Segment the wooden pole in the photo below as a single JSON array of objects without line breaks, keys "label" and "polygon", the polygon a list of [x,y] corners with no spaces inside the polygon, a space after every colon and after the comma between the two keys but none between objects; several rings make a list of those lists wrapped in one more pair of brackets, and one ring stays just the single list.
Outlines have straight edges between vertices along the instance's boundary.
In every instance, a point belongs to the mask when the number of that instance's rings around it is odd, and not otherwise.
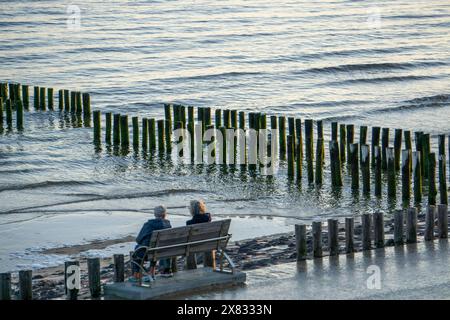
[{"label": "wooden pole", "polygon": [[88,258],[87,262],[88,268],[88,276],[90,293],[92,298],[98,298],[101,294],[100,262],[100,258]]},{"label": "wooden pole", "polygon": [[[219,129],[222,136],[222,140],[221,144],[222,146],[221,150],[222,158],[222,163],[220,164],[226,164],[227,162],[227,141],[226,128],[227,127],[223,126],[219,128]],[[252,169],[255,165],[256,164],[252,164]]]},{"label": "wooden pole", "polygon": [[369,195],[370,193],[370,151],[369,146],[364,144],[365,145],[361,145],[361,166],[363,185],[363,194]]},{"label": "wooden pole", "polygon": [[149,138],[148,129],[148,119],[146,118],[142,118],[142,148],[143,150],[147,150],[148,148],[148,136]]},{"label": "wooden pole", "polygon": [[[65,112],[70,112],[71,110],[70,98],[70,94],[69,90],[65,89],[64,92],[64,108]],[[35,93],[36,95],[36,92]]]},{"label": "wooden pole", "polygon": [[370,250],[371,248],[371,218],[370,214],[366,213],[361,215],[362,233],[362,249],[365,250]]},{"label": "wooden pole", "polygon": [[372,167],[374,167],[376,166],[375,159],[375,150],[374,150],[376,146],[379,146],[380,140],[380,136],[381,128],[379,127],[373,127],[372,130],[371,142],[372,160],[371,158]]},{"label": "wooden pole", "polygon": [[72,91],[70,93],[70,99],[71,113],[76,113],[76,92]]},{"label": "wooden pole", "polygon": [[111,112],[107,112],[106,114],[105,112],[105,143],[107,144],[111,144],[112,125],[112,114]]},{"label": "wooden pole", "polygon": [[216,129],[220,128],[222,125],[221,113],[221,109],[216,109],[215,112],[215,125]]},{"label": "wooden pole", "polygon": [[82,99],[83,101],[83,115],[85,119],[90,118],[91,112],[91,107],[90,94],[88,93],[83,93]]},{"label": "wooden pole", "polygon": [[26,110],[30,109],[29,108],[29,86],[27,85],[22,85],[22,98],[23,104]]},{"label": "wooden pole", "polygon": [[192,106],[188,106],[188,123],[193,123],[195,122],[194,113],[194,107]]},{"label": "wooden pole", "polygon": [[[171,122],[170,124],[168,120],[165,120],[165,137],[166,149],[169,154],[172,149],[172,139]],[[204,129],[203,132],[204,134]]]},{"label": "wooden pole", "polygon": [[350,145],[354,143],[354,125],[352,124],[350,124],[346,126],[347,134],[346,140],[347,146],[347,162],[350,166],[352,161],[350,155],[351,151],[350,150]]},{"label": "wooden pole", "polygon": [[338,141],[338,123],[336,122],[332,122],[331,125],[331,140],[334,141]]},{"label": "wooden pole", "polygon": [[340,161],[339,146],[337,140],[333,140],[329,142],[330,161],[331,177],[332,185],[335,187],[340,187],[343,185],[342,182],[341,165]]},{"label": "wooden pole", "polygon": [[121,119],[120,127],[121,131],[121,138],[120,136],[121,144],[122,148],[126,149],[129,145],[129,133],[128,120],[128,116],[126,115],[121,115],[120,119]]},{"label": "wooden pole", "polygon": [[412,146],[411,131],[407,130],[405,130],[404,133],[405,145],[405,149],[407,149],[412,150]]},{"label": "wooden pole", "polygon": [[17,130],[21,131],[22,130],[24,129],[24,114],[22,102],[21,100],[17,100],[16,103],[16,122]]},{"label": "wooden pole", "polygon": [[279,147],[280,159],[284,160],[286,157],[286,119],[284,116],[281,116],[277,119],[279,119]]},{"label": "wooden pole", "polygon": [[[367,137],[368,127],[366,126],[360,126],[360,133],[359,140],[360,146],[367,144]],[[370,159],[369,160],[370,162]]]},{"label": "wooden pole", "polygon": [[398,171],[400,170],[400,159],[401,155],[402,139],[402,133],[403,133],[402,129],[395,129],[394,142],[394,150],[395,166],[395,170]]},{"label": "wooden pole", "polygon": [[188,122],[188,131],[190,134],[190,141],[189,139],[190,147],[190,157],[192,164],[195,160],[195,124],[192,120],[192,122]]},{"label": "wooden pole", "polygon": [[34,107],[37,111],[40,107],[40,100],[39,93],[40,95],[40,90],[38,86],[34,86],[34,97],[33,95],[34,103]]},{"label": "wooden pole", "polygon": [[316,165],[315,182],[318,186],[322,184],[323,176],[323,163],[324,155],[323,157],[324,147],[324,142],[323,138],[318,138],[317,140],[316,155]]},{"label": "wooden pole", "polygon": [[12,115],[12,101],[9,99],[7,99],[5,104],[6,114],[6,123],[8,128],[11,129],[12,127],[12,120],[13,122]]},{"label": "wooden pole", "polygon": [[351,170],[351,176],[352,180],[351,185],[352,190],[358,190],[359,188],[359,171],[358,150],[358,143],[353,143],[348,146],[349,153],[348,158],[350,162]]},{"label": "wooden pole", "polygon": [[0,273],[0,301],[11,300],[11,274],[9,273]]},{"label": "wooden pole", "polygon": [[165,149],[165,141],[164,130],[164,126],[165,120],[159,120],[157,121],[158,139],[158,149],[160,154],[164,153]]},{"label": "wooden pole", "polygon": [[405,202],[409,203],[411,191],[411,170],[410,172],[412,154],[410,149],[405,149],[403,150],[402,151],[402,164],[401,168],[402,176],[402,200]]},{"label": "wooden pole", "polygon": [[20,270],[19,273],[19,299],[22,300],[31,300],[33,299],[32,286],[32,270]]},{"label": "wooden pole", "polygon": [[390,147],[386,150],[387,163],[388,177],[388,197],[393,198],[397,197],[396,196],[396,184],[395,163],[395,155],[394,148]]},{"label": "wooden pole", "polygon": [[[302,123],[301,119],[297,118],[295,121],[296,133],[296,147],[298,151],[296,156],[296,160],[298,156],[299,160],[296,162],[300,164],[300,170],[301,172],[301,163],[303,160],[303,144],[302,127]],[[301,177],[301,173],[300,172],[300,177]]]},{"label": "wooden pole", "polygon": [[448,208],[447,204],[439,204],[438,207],[438,237],[441,238],[448,238]]},{"label": "wooden pole", "polygon": [[[230,116],[231,118],[231,127],[233,127],[235,129],[239,128],[238,127],[237,110],[231,110]],[[265,116],[264,114],[264,118],[265,120]],[[208,109],[210,109],[209,107]]]},{"label": "wooden pole", "polygon": [[294,138],[292,135],[288,135],[287,138],[287,159],[288,169],[287,174],[288,172],[288,177],[292,178],[294,175]]},{"label": "wooden pole", "polygon": [[120,144],[120,132],[121,130],[120,125],[120,121],[121,115],[119,114],[114,114],[113,117],[113,143],[116,147],[117,146]]},{"label": "wooden pole", "polygon": [[427,208],[425,220],[425,225],[424,240],[426,241],[430,241],[434,240],[434,233],[435,219],[436,213],[435,215],[436,207],[433,205],[429,205]]},{"label": "wooden pole", "polygon": [[135,150],[139,148],[139,121],[138,117],[134,116],[136,117],[132,117],[132,121],[133,143],[133,147]]},{"label": "wooden pole", "polygon": [[40,101],[39,105],[41,110],[46,110],[46,88],[44,87],[40,87],[40,94],[39,92]]},{"label": "wooden pole", "polygon": [[79,115],[83,114],[82,113],[82,107],[81,92],[77,92],[75,93],[76,97],[76,113]]},{"label": "wooden pole", "polygon": [[417,241],[417,212],[416,208],[412,207],[407,210],[406,227],[406,242],[409,243],[416,243]]},{"label": "wooden pole", "polygon": [[54,94],[53,88],[49,88],[47,89],[48,103],[48,109],[50,110],[54,110],[54,98],[53,94]]},{"label": "wooden pole", "polygon": [[440,204],[448,204],[447,182],[446,171],[446,162],[445,139],[445,135],[439,135],[438,138],[439,154],[438,152],[439,182]]},{"label": "wooden pole", "polygon": [[[239,128],[243,130],[245,129],[245,112],[241,111],[239,113]],[[276,117],[275,118],[276,120]]]},{"label": "wooden pole", "polygon": [[338,230],[338,220],[336,219],[329,219],[327,220],[328,226],[328,238],[329,252],[330,256],[334,256],[339,254]]},{"label": "wooden pole", "polygon": [[95,144],[100,144],[101,142],[101,114],[99,110],[93,112],[93,116],[94,130],[93,135],[94,135],[93,139]]},{"label": "wooden pole", "polygon": [[223,124],[226,129],[229,129],[231,127],[230,110],[226,109],[224,110],[223,111]]},{"label": "wooden pole", "polygon": [[306,225],[302,224],[296,224],[295,227],[296,243],[297,261],[301,261],[306,259],[307,257],[307,248],[306,229]]},{"label": "wooden pole", "polygon": [[428,164],[428,204],[431,205],[436,205],[436,198],[437,192],[435,180],[436,180],[435,176],[436,168],[436,158],[435,153],[429,153]]},{"label": "wooden pole", "polygon": [[396,210],[394,213],[394,244],[397,245],[402,245],[404,241],[403,240],[404,227],[403,229],[404,222],[404,219],[403,210]]},{"label": "wooden pole", "polygon": [[125,267],[124,264],[124,255],[122,254],[115,254],[113,255],[114,265],[114,282],[124,282]]},{"label": "wooden pole", "polygon": [[322,257],[323,253],[322,252],[322,223],[319,221],[313,221],[312,224],[313,253],[313,257],[316,258]]},{"label": "wooden pole", "polygon": [[[318,120],[317,122],[317,126],[318,138],[316,139],[324,139],[323,126],[323,122],[322,120]],[[325,155],[324,142],[322,141],[321,145],[321,149],[316,149],[318,152],[317,153],[318,155],[320,151],[321,160],[321,163],[323,166],[325,157],[323,156]]]},{"label": "wooden pole", "polygon": [[58,103],[59,109],[61,112],[64,108],[64,90],[60,89],[59,91],[58,89]]},{"label": "wooden pole", "polygon": [[152,119],[148,119],[148,129],[149,145],[149,149],[150,151],[154,151],[156,148],[156,123],[154,118],[150,118]]},{"label": "wooden pole", "polygon": [[307,164],[308,179],[308,183],[310,183],[314,182],[314,157],[313,134],[313,120],[309,119],[305,119],[305,153]]},{"label": "wooden pole", "polygon": [[[64,283],[66,298],[69,300],[77,300],[78,296],[79,289],[75,285],[77,281],[80,281],[79,274],[77,275],[75,271],[69,274],[69,272],[68,268],[71,266],[78,266],[79,268],[79,261],[66,261],[64,264]],[[71,289],[68,288],[69,278],[71,279],[69,280],[73,280],[75,281],[70,284],[74,287]]]},{"label": "wooden pole", "polygon": [[340,154],[341,164],[345,163],[346,157],[346,128],[345,124],[341,124],[339,125],[340,131],[340,136],[339,134],[340,142]]},{"label": "wooden pole", "polygon": [[346,253],[352,253],[355,251],[354,244],[354,218],[350,218],[349,217],[345,218],[345,227],[346,247]]},{"label": "wooden pole", "polygon": [[421,171],[422,169],[420,157],[420,153],[421,152],[417,151],[412,153],[412,167],[413,171],[414,191],[414,199],[415,203],[420,203],[422,200],[422,173]]},{"label": "wooden pole", "polygon": [[384,233],[384,224],[383,213],[378,211],[377,211],[373,213],[374,234],[374,243],[375,247],[380,248],[384,247],[385,236]]},{"label": "wooden pole", "polygon": [[386,151],[389,146],[389,128],[382,128],[382,169],[387,169],[387,161],[388,163]]}]

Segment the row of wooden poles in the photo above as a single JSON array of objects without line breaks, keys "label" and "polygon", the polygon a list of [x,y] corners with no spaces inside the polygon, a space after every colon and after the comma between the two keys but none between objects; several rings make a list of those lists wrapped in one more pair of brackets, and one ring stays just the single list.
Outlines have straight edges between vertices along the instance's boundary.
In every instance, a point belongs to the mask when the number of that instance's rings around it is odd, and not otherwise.
[{"label": "row of wooden poles", "polygon": [[[324,252],[322,234],[322,221],[313,221],[311,227],[310,240],[311,238],[311,250],[308,250],[307,234],[307,225],[303,224],[299,224],[295,225],[296,246],[297,258],[298,261],[304,260],[309,257],[318,258],[323,256]],[[372,214],[361,214],[361,250],[369,250],[373,248],[382,248],[386,246],[385,235],[385,226],[383,212],[375,212]],[[408,243],[418,243],[417,213],[417,208],[411,207],[403,210],[396,210],[393,217],[394,227],[393,241],[396,246]],[[425,216],[425,229],[423,237],[423,241],[433,241],[435,238],[448,239],[448,206],[444,204],[436,206],[432,205],[428,206]],[[337,219],[329,218],[327,224],[328,248],[327,246],[328,255],[335,256],[341,252],[339,241],[339,223]],[[345,237],[344,252],[348,254],[356,251],[356,247],[354,237],[354,217],[345,218]]]},{"label": "row of wooden poles", "polygon": [[[12,129],[13,125],[13,112],[15,111],[16,115],[15,120],[17,130],[24,130],[24,110],[28,111],[30,107],[29,85],[14,83],[0,83],[0,129],[6,123],[7,128]],[[86,123],[90,123],[91,109],[90,94],[77,91],[70,91],[66,89],[60,89],[58,92],[58,109],[61,111],[69,112],[80,117],[82,116]],[[36,86],[34,86],[34,109],[43,111],[47,110],[55,110],[54,101],[54,89]],[[3,114],[3,109],[5,109],[5,121]]]},{"label": "row of wooden poles", "polygon": [[[312,249],[308,249],[308,226],[304,224],[295,224],[295,231],[297,262],[311,258],[320,258],[326,255],[336,256],[342,253],[350,254],[358,251],[354,235],[355,221],[353,217],[346,217],[345,222],[345,243],[342,250],[339,241],[339,220],[331,218],[326,221],[328,239],[326,249],[323,244],[323,224],[320,220],[312,222],[310,236]],[[361,214],[361,250],[370,250],[374,248],[382,248],[386,246],[385,235],[385,225],[383,213],[375,212],[371,214]],[[395,246],[418,242],[417,209],[412,207],[407,209],[394,211],[394,229],[393,240]],[[428,206],[425,217],[425,229],[423,237],[423,241],[433,241],[436,237],[442,239],[448,238],[448,205],[442,204],[437,206]],[[100,258],[87,258],[88,284],[91,298],[99,298],[102,292],[101,284]],[[19,274],[18,284],[19,290],[18,300],[33,300],[32,270],[21,270]],[[114,262],[113,282],[125,282],[125,254],[116,254],[112,257]],[[11,273],[0,273],[0,300],[8,300],[12,299],[11,290]],[[79,261],[67,261],[64,267],[64,282],[66,298],[73,300],[78,298],[79,289],[67,289],[67,280],[72,274],[67,269],[73,265],[80,266]]]},{"label": "row of wooden poles", "polygon": [[[372,127],[371,145],[368,144],[368,126],[359,126],[359,142],[355,142],[355,126],[351,124],[340,124],[332,121],[329,145],[331,180],[332,187],[341,187],[343,183],[343,166],[346,162],[351,178],[351,188],[358,191],[362,180],[362,194],[370,194],[372,184],[375,196],[382,196],[382,172],[387,171],[387,193],[390,198],[395,198],[397,193],[397,174],[401,172],[402,190],[402,199],[408,203],[413,192],[416,204],[422,201],[423,187],[428,186],[428,204],[436,204],[437,189],[436,184],[436,167],[438,167],[440,203],[448,203],[446,172],[446,135],[438,135],[438,153],[432,152],[430,134],[422,132],[414,132],[415,150],[413,151],[412,133],[408,130],[394,129],[394,145],[390,146],[390,128]],[[293,117],[277,116],[270,116],[270,126],[271,132],[277,129],[280,160],[287,160],[287,175],[300,181],[302,177],[303,158],[307,166],[308,183],[322,184],[325,159],[323,124],[322,120],[316,121],[317,135],[317,144],[314,152],[314,121],[310,119],[303,120]],[[191,162],[195,159],[194,135],[195,122],[194,107],[188,106],[165,104],[165,119],[144,118],[139,122],[139,117],[132,117],[132,140],[134,149],[141,147],[145,150],[155,151],[158,147],[159,153],[169,153],[172,149],[172,134],[174,129],[187,128],[191,138]],[[202,125],[202,133],[211,128],[219,129],[225,137],[225,130],[232,129],[246,130],[246,118],[248,118],[248,128],[256,130],[267,129],[267,117],[264,113],[254,112],[246,113],[242,111],[215,109],[215,121],[212,125],[212,109],[208,107],[197,107],[197,123]],[[128,150],[130,143],[129,116],[107,112],[105,116],[105,130],[104,141],[109,145],[120,146]],[[94,127],[94,141],[97,145],[102,142],[101,119],[101,111],[93,111]],[[271,155],[272,151],[269,138],[266,154]],[[214,140],[206,141],[202,141],[210,144]],[[227,149],[223,143],[224,153]],[[304,140],[302,126],[304,126]]]}]

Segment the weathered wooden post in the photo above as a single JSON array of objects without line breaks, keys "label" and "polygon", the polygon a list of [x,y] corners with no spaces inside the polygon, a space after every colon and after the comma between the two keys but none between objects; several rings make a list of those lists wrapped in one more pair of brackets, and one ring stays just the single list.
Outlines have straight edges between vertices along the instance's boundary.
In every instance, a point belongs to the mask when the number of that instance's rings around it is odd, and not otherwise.
[{"label": "weathered wooden post", "polygon": [[338,123],[336,122],[331,122],[331,140],[334,141],[338,141]]},{"label": "weathered wooden post", "polygon": [[77,99],[76,93],[75,91],[71,91],[70,94],[70,102],[71,110],[70,108],[71,113],[76,113],[76,97]]},{"label": "weathered wooden post", "polygon": [[312,224],[312,233],[313,253],[313,257],[316,258],[322,257],[323,253],[322,252],[322,223],[319,221],[313,221]]},{"label": "weathered wooden post", "polygon": [[46,110],[46,88],[44,87],[40,87],[40,94],[39,92],[40,101],[39,105],[41,110]]},{"label": "weathered wooden post", "polygon": [[21,100],[17,100],[16,103],[16,124],[17,130],[21,131],[22,130],[24,129],[24,117],[22,101]]},{"label": "weathered wooden post", "polygon": [[93,136],[94,134],[93,141],[94,139],[94,144],[100,144],[101,142],[101,115],[100,111],[97,110],[93,112],[93,119],[94,127]]},{"label": "weathered wooden post", "polygon": [[363,194],[368,195],[370,194],[370,151],[369,146],[364,144],[365,145],[361,145],[361,166],[363,185]]},{"label": "weathered wooden post", "polygon": [[39,93],[40,95],[40,90],[38,86],[34,86],[34,93],[33,97],[34,103],[34,107],[37,111],[39,108],[40,104],[40,100]]},{"label": "weathered wooden post", "polygon": [[329,142],[330,161],[331,177],[332,185],[335,187],[340,187],[343,185],[342,182],[341,165],[340,161],[339,146],[337,140],[333,140]]},{"label": "weathered wooden post", "polygon": [[429,165],[431,149],[430,142],[430,134],[424,134],[420,137],[422,138],[422,143],[423,157],[421,158],[423,166],[424,172],[424,176],[425,178],[429,178],[430,168],[429,170]]},{"label": "weathered wooden post", "polygon": [[120,139],[121,141],[121,145],[123,149],[127,149],[129,145],[129,133],[128,120],[128,116],[126,115],[121,115],[120,117],[121,121],[120,126],[121,131],[121,135]]},{"label": "weathered wooden post", "polygon": [[63,89],[59,89],[58,92],[58,103],[59,109],[61,112],[64,108],[64,91]]},{"label": "weathered wooden post", "polygon": [[405,130],[404,132],[405,148],[406,149],[412,150],[412,144],[411,131],[409,130]]},{"label": "weathered wooden post", "polygon": [[[231,110],[230,116],[231,118],[231,127],[237,129],[238,127],[237,110]],[[266,118],[264,114],[264,119]],[[209,107],[208,109],[210,109]]]},{"label": "weathered wooden post", "polygon": [[116,147],[117,146],[120,144],[120,134],[121,130],[120,125],[120,121],[121,115],[119,114],[114,114],[113,117],[113,143]]},{"label": "weathered wooden post", "polygon": [[[3,97],[0,97],[0,133],[3,129],[3,117],[4,119],[3,114]],[[1,85],[0,87],[1,89]]]},{"label": "weathered wooden post", "polygon": [[148,128],[149,146],[149,150],[153,152],[156,148],[156,122],[154,118],[150,118],[152,119],[148,119]]},{"label": "weathered wooden post", "polygon": [[69,300],[77,300],[78,297],[79,287],[77,286],[80,282],[80,274],[76,271],[79,270],[79,261],[66,261],[64,264],[64,282],[66,298]]},{"label": "weathered wooden post", "polygon": [[417,212],[416,208],[412,207],[407,210],[406,227],[406,242],[409,243],[416,243],[417,241]]},{"label": "weathered wooden post", "polygon": [[394,150],[395,166],[395,170],[398,171],[400,170],[400,161],[402,142],[402,133],[403,133],[402,129],[395,129],[394,138]]},{"label": "weathered wooden post", "polygon": [[397,245],[401,245],[404,243],[403,238],[404,229],[403,227],[404,223],[404,219],[403,210],[396,210],[394,213],[394,244]]},{"label": "weathered wooden post", "polygon": [[440,204],[448,204],[448,200],[446,170],[446,162],[445,139],[445,135],[439,135],[438,138],[438,143],[439,149],[438,153],[439,181]]},{"label": "weathered wooden post", "polygon": [[75,102],[76,100],[76,113],[79,115],[83,114],[82,113],[82,102],[81,91],[80,93],[79,91],[75,93],[76,98]]},{"label": "weathered wooden post", "polygon": [[371,218],[370,214],[366,213],[361,215],[362,235],[362,249],[365,250],[370,250],[371,248]]},{"label": "weathered wooden post", "polygon": [[88,277],[90,293],[92,298],[98,298],[101,294],[100,262],[100,258],[88,258],[87,262],[88,268]]},{"label": "weathered wooden post", "polygon": [[292,178],[294,175],[294,138],[292,135],[288,135],[287,138],[287,158],[288,172],[287,170],[288,177]]},{"label": "weathered wooden post", "polygon": [[[368,144],[367,143],[367,137],[368,127],[366,126],[360,126],[360,131],[359,140],[360,146]],[[369,160],[370,162],[370,159]]]},{"label": "weathered wooden post", "polygon": [[88,93],[83,93],[82,97],[83,107],[83,115],[85,119],[88,118],[90,118],[91,111],[91,107],[90,94]]},{"label": "weathered wooden post", "polygon": [[11,300],[11,274],[9,273],[0,273],[0,301]]},{"label": "weathered wooden post", "polygon": [[278,125],[279,131],[279,147],[280,159],[284,160],[286,157],[286,118],[283,116],[279,116],[278,121],[279,119],[279,127]]},{"label": "weathered wooden post", "polygon": [[[171,124],[166,120],[164,121],[163,119],[165,127],[165,142],[166,146],[165,147],[169,155],[172,149],[172,131],[170,126]],[[204,134],[204,129],[203,132]]]},{"label": "weathered wooden post", "polygon": [[32,270],[20,270],[19,273],[19,299],[22,300],[31,300],[33,299],[32,286]]},{"label": "weathered wooden post", "polygon": [[441,238],[448,238],[448,208],[447,204],[439,204],[438,207],[438,237]]},{"label": "weathered wooden post", "polygon": [[374,150],[376,146],[379,146],[380,140],[380,136],[381,128],[379,127],[373,127],[372,130],[371,142],[372,160],[371,158],[372,167],[375,167],[376,163],[375,162],[375,150]]},{"label": "weathered wooden post", "polygon": [[348,158],[351,168],[351,186],[352,190],[358,190],[359,188],[359,169],[358,152],[359,148],[358,147],[358,143],[353,143],[348,146],[349,153]]},{"label": "weathered wooden post", "polygon": [[373,213],[374,234],[374,244],[376,248],[380,248],[384,247],[385,236],[384,235],[384,224],[383,213],[378,211],[377,211]]},{"label": "weathered wooden post", "polygon": [[340,154],[341,164],[345,163],[346,157],[346,128],[345,124],[341,124],[339,125],[340,131],[339,137],[340,139]]},{"label": "weathered wooden post", "polygon": [[386,150],[387,163],[388,177],[388,189],[387,187],[388,193],[388,197],[393,198],[397,197],[396,196],[396,184],[395,163],[395,155],[394,148],[390,147]]},{"label": "weathered wooden post", "polygon": [[295,227],[296,243],[297,261],[301,261],[306,259],[307,257],[307,248],[306,229],[306,225],[302,224],[296,224]]},{"label": "weathered wooden post", "polygon": [[12,127],[12,120],[13,122],[12,114],[12,110],[13,106],[12,105],[12,101],[9,99],[7,99],[5,104],[6,118],[6,123],[8,128],[11,129]]},{"label": "weathered wooden post", "polygon": [[329,252],[330,256],[334,256],[339,254],[338,230],[338,220],[336,219],[328,219],[327,223],[328,225],[328,238]]},{"label": "weathered wooden post", "polygon": [[136,151],[139,147],[139,121],[138,117],[134,116],[133,118],[132,116],[132,123],[133,141],[133,147]]},{"label": "weathered wooden post", "polygon": [[66,89],[62,92],[64,92],[64,108],[65,112],[70,112],[71,110],[70,98],[70,94],[69,90]]},{"label": "weathered wooden post", "polygon": [[305,119],[305,154],[307,163],[308,181],[311,184],[314,180],[314,156],[313,151],[314,153],[313,140],[313,120],[309,119]]},{"label": "weathered wooden post", "polygon": [[[239,113],[239,129],[240,129],[244,130],[245,128],[245,112],[241,111]],[[276,120],[276,117],[275,118]]]},{"label": "weathered wooden post", "polygon": [[54,98],[53,94],[54,94],[53,88],[49,88],[47,89],[48,105],[48,109],[50,110],[54,110]]},{"label": "weathered wooden post", "polygon": [[114,282],[124,282],[125,267],[124,264],[124,255],[122,254],[115,254],[113,255],[114,265]]},{"label": "weathered wooden post", "polygon": [[322,120],[317,120],[317,131],[318,135],[317,136],[317,140],[322,139],[321,146],[321,148],[320,149],[316,148],[317,152],[316,153],[318,157],[319,155],[320,152],[321,160],[320,158],[321,162],[319,162],[323,165],[324,164],[325,156],[325,149],[323,139],[324,141],[323,122]]},{"label": "weathered wooden post", "polygon": [[435,180],[436,180],[435,176],[436,162],[436,158],[435,153],[429,153],[428,166],[428,204],[431,205],[436,205],[436,198],[437,192]]},{"label": "weathered wooden post", "polygon": [[142,118],[142,148],[144,151],[148,149],[148,136],[149,138],[148,129],[148,119],[146,118]]},{"label": "weathered wooden post", "polygon": [[388,162],[386,153],[387,149],[389,146],[389,128],[382,128],[382,142],[381,140],[382,146],[382,169],[387,169],[387,162]]},{"label": "weathered wooden post", "polygon": [[414,199],[415,203],[420,203],[422,200],[422,173],[421,171],[422,169],[420,157],[420,151],[416,151],[412,153],[412,167],[413,171],[414,191]]},{"label": "weathered wooden post", "polygon": [[107,144],[111,144],[112,126],[112,114],[111,112],[107,112],[106,114],[105,112],[105,143]]},{"label": "weathered wooden post", "polygon": [[425,224],[424,239],[425,241],[429,241],[434,240],[434,233],[435,219],[436,213],[435,215],[436,207],[433,205],[429,205],[427,208],[425,220]]},{"label": "weathered wooden post", "polygon": [[22,85],[22,98],[23,104],[26,110],[30,109],[29,108],[29,86],[27,85]]},{"label": "weathered wooden post", "polygon": [[296,148],[298,152],[296,154],[296,159],[298,158],[297,164],[300,165],[300,168],[298,165],[297,167],[297,171],[299,172],[300,170],[300,177],[301,177],[301,163],[303,160],[303,142],[302,127],[302,123],[301,119],[297,118],[295,121],[296,141]]},{"label": "weathered wooden post", "polygon": [[318,138],[317,140],[316,155],[316,165],[315,182],[318,186],[322,184],[323,176],[323,163],[324,155],[323,157],[324,149],[324,141],[322,138]]},{"label": "weathered wooden post", "polygon": [[354,244],[354,218],[347,217],[346,219],[345,217],[345,229],[346,249],[346,253],[352,253],[355,251]]},{"label": "weathered wooden post", "polygon": [[222,126],[221,115],[222,117],[221,113],[221,109],[216,109],[215,112],[215,128],[217,129],[221,127]]},{"label": "weathered wooden post", "polygon": [[165,141],[164,130],[164,126],[165,120],[159,120],[157,121],[158,139],[158,150],[160,154],[164,153],[165,149]]},{"label": "weathered wooden post", "polygon": [[412,154],[410,149],[406,149],[402,150],[402,164],[401,168],[402,176],[402,200],[405,202],[409,202],[410,198],[411,190],[411,170],[410,172]]},{"label": "weathered wooden post", "polygon": [[350,150],[350,145],[354,143],[354,125],[352,124],[350,124],[346,126],[347,134],[346,140],[347,146],[347,162],[350,166],[352,161],[350,155],[351,151]]}]

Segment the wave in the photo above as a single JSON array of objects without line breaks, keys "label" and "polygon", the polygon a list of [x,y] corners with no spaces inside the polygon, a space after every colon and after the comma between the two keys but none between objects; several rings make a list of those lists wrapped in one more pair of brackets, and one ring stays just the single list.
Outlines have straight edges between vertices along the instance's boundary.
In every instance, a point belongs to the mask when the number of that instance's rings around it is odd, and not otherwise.
[{"label": "wave", "polygon": [[[70,180],[68,181],[45,181],[37,183],[20,185],[15,185],[3,187],[0,187],[0,192],[19,190],[26,190],[31,189],[46,188],[58,186],[73,186],[77,185],[81,186],[84,185],[97,184],[100,182],[88,181],[80,181]],[[21,172],[24,170],[20,170],[17,172]],[[0,173],[2,173],[1,170]]]},{"label": "wave", "polygon": [[208,80],[223,79],[227,79],[232,77],[236,77],[251,76],[264,74],[261,72],[223,72],[221,73],[210,74],[202,75],[191,76],[179,77],[175,77],[171,78],[161,79],[159,80],[168,81],[178,81],[183,80],[181,81],[190,80]]},{"label": "wave", "polygon": [[367,78],[345,79],[347,80],[334,81],[326,82],[325,85],[337,85],[358,84],[374,84],[386,82],[412,81],[426,80],[430,80],[438,78],[437,76],[419,76],[409,75],[407,76],[393,76],[383,77]]}]

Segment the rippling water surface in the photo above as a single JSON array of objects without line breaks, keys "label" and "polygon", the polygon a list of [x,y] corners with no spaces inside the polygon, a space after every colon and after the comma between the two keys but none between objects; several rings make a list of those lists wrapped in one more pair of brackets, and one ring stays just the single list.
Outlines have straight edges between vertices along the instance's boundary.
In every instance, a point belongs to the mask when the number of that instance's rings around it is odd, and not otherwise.
[{"label": "rippling water surface", "polygon": [[[62,1],[16,1],[0,8],[0,80],[91,92],[92,108],[142,117],[163,117],[162,103],[169,102],[198,106],[227,107],[240,110],[259,110],[268,114],[282,114],[324,120],[327,138],[331,121],[428,131],[433,135],[450,132],[450,35],[450,4],[446,1],[252,1],[80,1],[73,3]],[[192,168],[152,160],[140,153],[122,157],[106,152],[96,153],[91,143],[92,133],[90,128],[75,128],[70,119],[59,113],[30,111],[26,116],[26,129],[23,133],[5,132],[0,135],[0,228],[2,244],[0,251],[0,269],[11,269],[24,264],[43,265],[32,251],[39,247],[74,243],[134,233],[148,216],[148,209],[161,202],[171,207],[175,223],[181,225],[188,211],[183,207],[193,198],[204,198],[215,216],[234,216],[235,234],[239,238],[291,230],[293,222],[331,215],[342,216],[381,209],[387,211],[400,206],[394,202],[352,195],[346,187],[338,195],[331,192],[328,181],[320,188],[287,184],[284,165],[274,180],[230,170],[225,173],[214,167]],[[82,12],[80,30],[69,30],[67,9],[70,4],[76,4]],[[324,174],[328,179],[330,169],[326,166]]]}]

